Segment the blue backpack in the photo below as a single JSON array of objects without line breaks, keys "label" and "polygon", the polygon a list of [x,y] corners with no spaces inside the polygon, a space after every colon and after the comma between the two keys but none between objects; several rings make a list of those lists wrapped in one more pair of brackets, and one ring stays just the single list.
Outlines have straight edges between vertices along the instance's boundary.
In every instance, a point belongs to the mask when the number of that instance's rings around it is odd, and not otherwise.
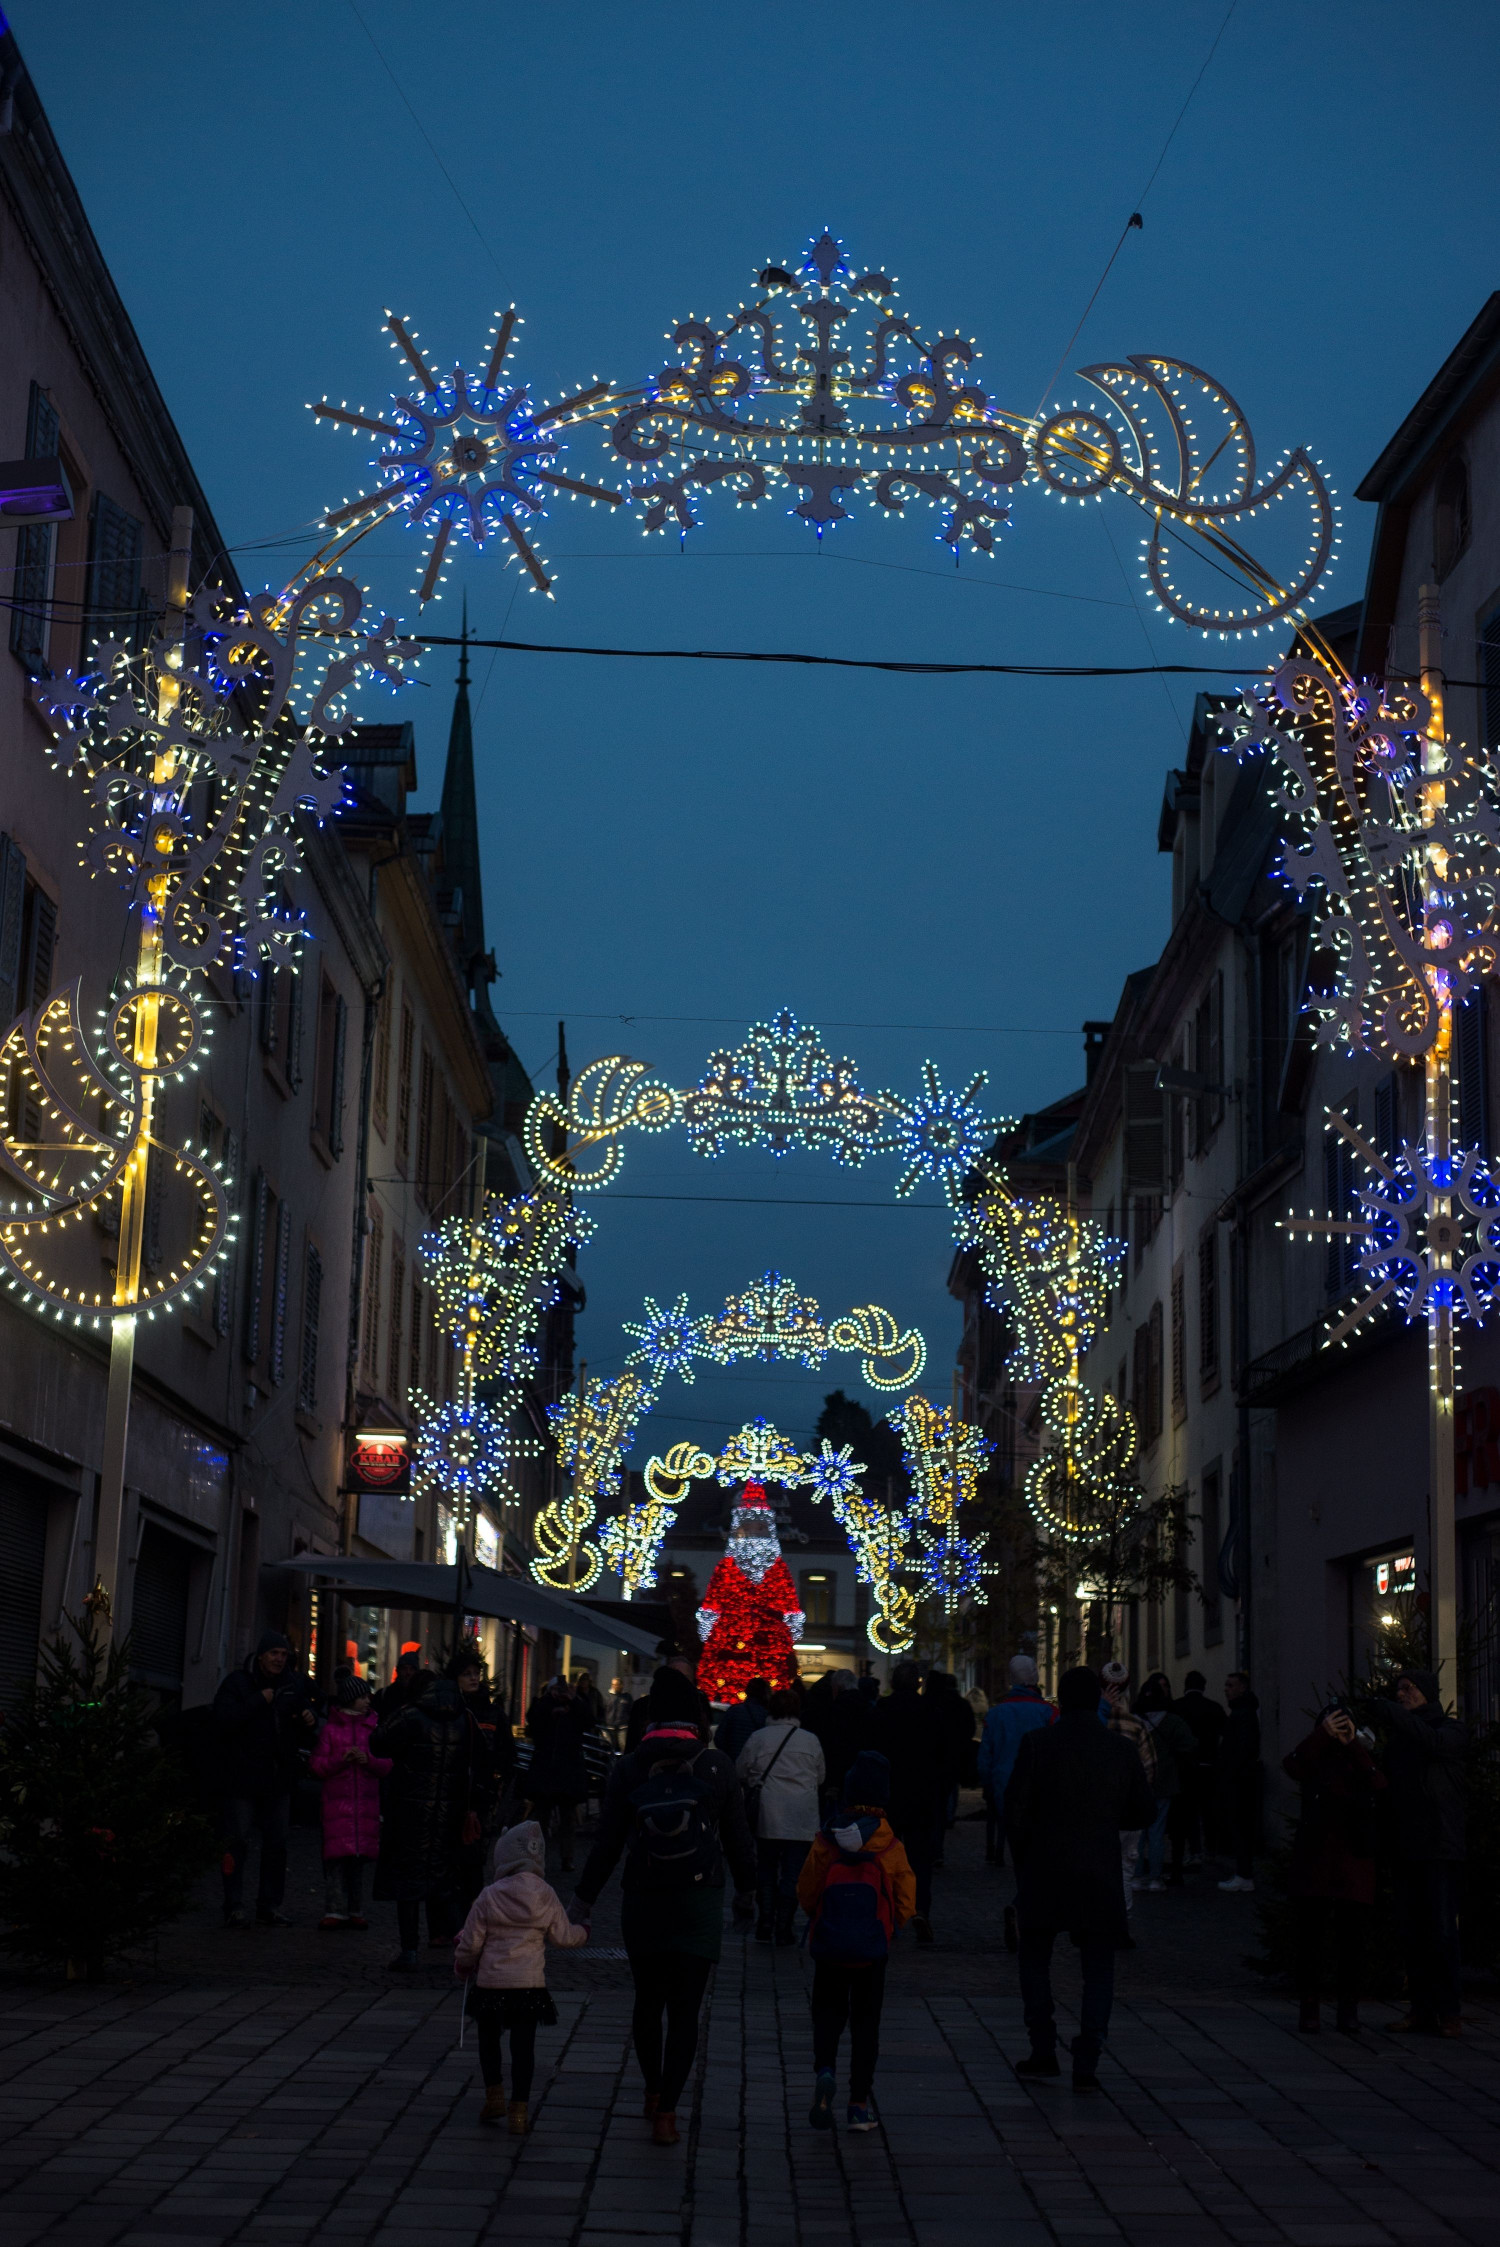
[{"label": "blue backpack", "polygon": [[809,1931],[808,1947],[811,1957],[845,1965],[875,1964],[888,1959],[895,1920],[894,1893],[882,1859],[865,1847],[853,1852],[838,1845]]},{"label": "blue backpack", "polygon": [[663,1759],[652,1767],[650,1775],[628,1795],[636,1819],[630,1845],[637,1858],[645,1861],[658,1883],[687,1886],[713,1880],[722,1865],[713,1787],[692,1774],[699,1755],[683,1761]]}]

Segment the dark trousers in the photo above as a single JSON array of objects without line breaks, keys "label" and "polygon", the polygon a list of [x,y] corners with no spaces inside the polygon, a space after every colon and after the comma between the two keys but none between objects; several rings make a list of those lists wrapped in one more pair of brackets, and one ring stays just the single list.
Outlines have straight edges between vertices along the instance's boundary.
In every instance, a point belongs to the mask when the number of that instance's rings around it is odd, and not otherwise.
[{"label": "dark trousers", "polygon": [[230,1796],[224,1804],[225,1852],[223,1866],[224,1902],[226,1910],[238,1909],[242,1904],[246,1856],[252,1831],[259,1829],[260,1845],[257,1910],[274,1910],[281,1905],[285,1892],[290,1805],[289,1792],[257,1797]]},{"label": "dark trousers", "polygon": [[1003,1865],[1005,1844],[1003,1798],[997,1798],[994,1788],[986,1784],[983,1790],[985,1810],[985,1853],[987,1862]]},{"label": "dark trousers", "polygon": [[[1055,1932],[1021,1930],[1018,1963],[1024,2017],[1034,2052],[1056,2052],[1056,2029],[1050,1970]],[[1107,2031],[1112,2007],[1114,1974],[1114,1948],[1109,1944],[1085,1941],[1079,1944],[1083,1978],[1079,2036],[1074,2045],[1075,2058],[1094,2064]]]},{"label": "dark trousers", "polygon": [[[512,2023],[509,2031],[511,2054],[511,2100],[522,2103],[528,2100],[534,2075],[537,2020]],[[502,2086],[504,2082],[503,2039],[506,2032],[498,2020],[480,2016],[476,2024],[482,2077],[487,2088]]]},{"label": "dark trousers", "polygon": [[846,2021],[850,2030],[849,2100],[856,2105],[868,2102],[878,2058],[879,2030],[886,1974],[886,1962],[850,1966],[819,1959],[815,1964],[811,2003],[815,2071],[834,2071],[839,2043]]},{"label": "dark trousers", "polygon": [[571,1869],[573,1861],[577,1797],[543,1793],[529,1797],[530,1813],[540,1825],[545,1837],[549,1832],[555,1810],[557,1836],[563,1869]]},{"label": "dark trousers", "polygon": [[758,1839],[756,1844],[757,1860],[757,1899],[760,1924],[772,1922],[789,1930],[795,1917],[797,1881],[808,1854],[810,1843],[806,1840]]},{"label": "dark trousers", "polygon": [[1295,1983],[1300,2000],[1316,2004],[1322,1989],[1325,1960],[1331,1947],[1334,1961],[1336,1999],[1340,2006],[1357,2004],[1361,1992],[1372,1906],[1337,1899],[1300,1896],[1292,1899],[1293,1912]]},{"label": "dark trousers", "polygon": [[635,1991],[631,2034],[647,2093],[656,2093],[660,2112],[674,2113],[693,2064],[697,2047],[699,2014],[712,1964],[708,1959],[679,1952],[636,1952],[630,1962]]},{"label": "dark trousers", "polygon": [[943,1813],[941,1805],[933,1809],[903,1816],[894,1827],[905,1848],[915,1879],[917,1916],[927,1918],[931,1911],[933,1872],[940,1856],[943,1836]]},{"label": "dark trousers", "polygon": [[1462,1865],[1454,1860],[1406,1864],[1401,1869],[1401,1933],[1408,1992],[1413,2017],[1428,2027],[1459,2015],[1461,2002],[1460,1985],[1461,1964],[1458,1913]]},{"label": "dark trousers", "polygon": [[355,1856],[324,1860],[325,1896],[325,1911],[331,1915],[356,1915],[361,1913],[365,1859]]},{"label": "dark trousers", "polygon": [[1234,1774],[1229,1783],[1227,1805],[1236,1876],[1248,1879],[1253,1877],[1255,1855],[1260,1843],[1260,1771],[1258,1765],[1251,1770]]},{"label": "dark trousers", "polygon": [[[450,1900],[446,1895],[433,1895],[426,1898],[426,1916],[429,1943],[438,1944],[451,1939],[454,1933]],[[420,1900],[402,1901],[397,1902],[398,1931],[400,1947],[404,1950],[415,1950],[419,1944],[421,1905]]]},{"label": "dark trousers", "polygon": [[1166,1829],[1171,1846],[1171,1878],[1181,1880],[1185,1855],[1189,1852],[1201,1857],[1204,1846],[1203,1823],[1203,1786],[1196,1773],[1185,1780],[1178,1794],[1171,1802]]}]

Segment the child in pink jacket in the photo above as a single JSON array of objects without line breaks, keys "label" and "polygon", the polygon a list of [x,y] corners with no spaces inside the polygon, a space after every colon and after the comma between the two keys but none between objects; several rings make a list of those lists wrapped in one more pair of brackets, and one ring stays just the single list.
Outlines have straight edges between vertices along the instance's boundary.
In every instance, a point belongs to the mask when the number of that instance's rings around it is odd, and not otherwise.
[{"label": "child in pink jacket", "polygon": [[371,1707],[367,1682],[349,1672],[338,1677],[335,1700],[310,1759],[311,1773],[322,1781],[322,1815],[326,1910],[319,1924],[322,1930],[366,1929],[369,1923],[361,1910],[364,1865],[378,1857],[380,1829],[380,1780],[392,1770],[391,1760],[370,1754],[369,1742],[379,1722]]},{"label": "child in pink jacket", "polygon": [[489,1882],[471,1908],[455,1949],[455,1974],[471,1977],[465,2008],[476,2023],[485,2099],[479,2118],[484,2122],[498,2121],[507,2111],[503,2079],[502,2033],[510,2034],[512,2078],[508,2115],[510,2135],[523,2137],[529,2129],[528,2102],[533,2077],[536,2027],[557,2023],[557,2011],[545,1984],[545,1944],[576,1948],[587,1942],[587,1926],[571,1921],[557,1894],[544,1878],[545,1844],[542,1827],[529,1819],[507,1830],[495,1845]]}]

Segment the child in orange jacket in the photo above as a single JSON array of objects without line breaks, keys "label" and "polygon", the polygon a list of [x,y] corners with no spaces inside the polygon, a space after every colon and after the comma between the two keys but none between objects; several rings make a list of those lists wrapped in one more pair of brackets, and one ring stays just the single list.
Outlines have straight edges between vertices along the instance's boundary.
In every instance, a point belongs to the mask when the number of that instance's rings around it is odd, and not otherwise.
[{"label": "child in orange jacket", "polygon": [[808,1946],[815,1963],[811,2003],[816,2081],[809,2121],[815,2129],[832,2129],[836,2058],[843,2028],[848,2021],[851,2041],[847,2128],[866,2132],[876,2127],[870,2106],[890,1938],[915,1915],[916,1881],[904,1849],[885,1816],[891,1789],[890,1765],[884,1755],[867,1750],[856,1757],[842,1787],[843,1800],[813,1842],[798,1882],[798,1898],[810,1921]]}]

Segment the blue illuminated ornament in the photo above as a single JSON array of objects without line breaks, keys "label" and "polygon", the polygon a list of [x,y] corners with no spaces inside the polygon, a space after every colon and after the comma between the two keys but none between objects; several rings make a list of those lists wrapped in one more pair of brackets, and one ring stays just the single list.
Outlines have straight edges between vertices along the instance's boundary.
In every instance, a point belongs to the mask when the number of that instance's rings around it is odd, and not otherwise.
[{"label": "blue illuminated ornament", "polygon": [[385,441],[373,464],[378,482],[373,490],[328,512],[325,526],[342,537],[399,513],[428,533],[430,545],[418,596],[424,604],[437,593],[449,538],[455,530],[481,550],[492,533],[502,531],[536,591],[549,592],[553,581],[521,524],[541,519],[550,491],[560,490],[614,507],[623,503],[623,494],[564,474],[559,467],[562,428],[599,410],[611,387],[600,381],[549,407],[534,405],[528,385],[507,381],[503,372],[517,322],[514,306],[495,320],[483,374],[455,367],[451,376],[441,376],[427,363],[409,323],[388,312],[385,323],[393,344],[417,375],[418,389],[394,396],[385,414],[374,416],[323,400],[313,408],[315,416],[376,435]]},{"label": "blue illuminated ornament", "polygon": [[468,1511],[483,1497],[516,1497],[510,1481],[516,1449],[505,1421],[480,1404],[439,1404],[415,1391],[411,1400],[418,1427],[413,1462],[413,1481],[416,1492],[456,1497]]},{"label": "blue illuminated ornament", "polygon": [[940,1184],[951,1203],[958,1205],[965,1177],[978,1163],[1002,1126],[982,1114],[973,1099],[987,1081],[987,1072],[976,1073],[962,1093],[944,1091],[935,1064],[926,1060],[921,1068],[927,1097],[908,1104],[887,1093],[886,1104],[896,1112],[887,1139],[905,1166],[894,1191],[904,1197],[924,1176]]},{"label": "blue illuminated ornament", "polygon": [[658,1388],[668,1375],[674,1373],[690,1385],[695,1379],[694,1359],[705,1351],[704,1322],[689,1320],[687,1294],[680,1293],[671,1311],[664,1311],[649,1294],[644,1301],[644,1319],[639,1322],[622,1321],[624,1333],[638,1339],[639,1346],[627,1355],[626,1365],[647,1365],[652,1386]]},{"label": "blue illuminated ornament", "polygon": [[825,1437],[818,1455],[809,1462],[804,1478],[805,1485],[810,1488],[815,1499],[829,1501],[837,1510],[860,1492],[862,1475],[866,1472],[864,1463],[855,1461],[851,1446],[846,1444],[836,1454]]},{"label": "blue illuminated ornament", "polygon": [[928,1544],[917,1561],[920,1581],[930,1596],[940,1599],[947,1614],[952,1614],[962,1598],[982,1595],[984,1577],[996,1572],[994,1566],[982,1560],[981,1554],[986,1538],[983,1534],[976,1540],[967,1540],[951,1529],[940,1538]]},{"label": "blue illuminated ornament", "polygon": [[741,1047],[712,1053],[698,1087],[681,1095],[681,1112],[693,1153],[716,1158],[729,1146],[764,1146],[780,1157],[796,1147],[830,1153],[837,1162],[856,1167],[880,1144],[884,1117],[883,1101],[862,1091],[854,1062],[830,1056],[814,1027],[800,1024],[790,1010],[781,1010],[769,1023],[752,1025]]},{"label": "blue illuminated ornament", "polygon": [[724,1366],[745,1359],[777,1360],[799,1363],[813,1371],[821,1367],[830,1345],[816,1299],[801,1296],[792,1281],[775,1271],[769,1271],[740,1294],[729,1298],[722,1311],[703,1323],[702,1350]]}]

